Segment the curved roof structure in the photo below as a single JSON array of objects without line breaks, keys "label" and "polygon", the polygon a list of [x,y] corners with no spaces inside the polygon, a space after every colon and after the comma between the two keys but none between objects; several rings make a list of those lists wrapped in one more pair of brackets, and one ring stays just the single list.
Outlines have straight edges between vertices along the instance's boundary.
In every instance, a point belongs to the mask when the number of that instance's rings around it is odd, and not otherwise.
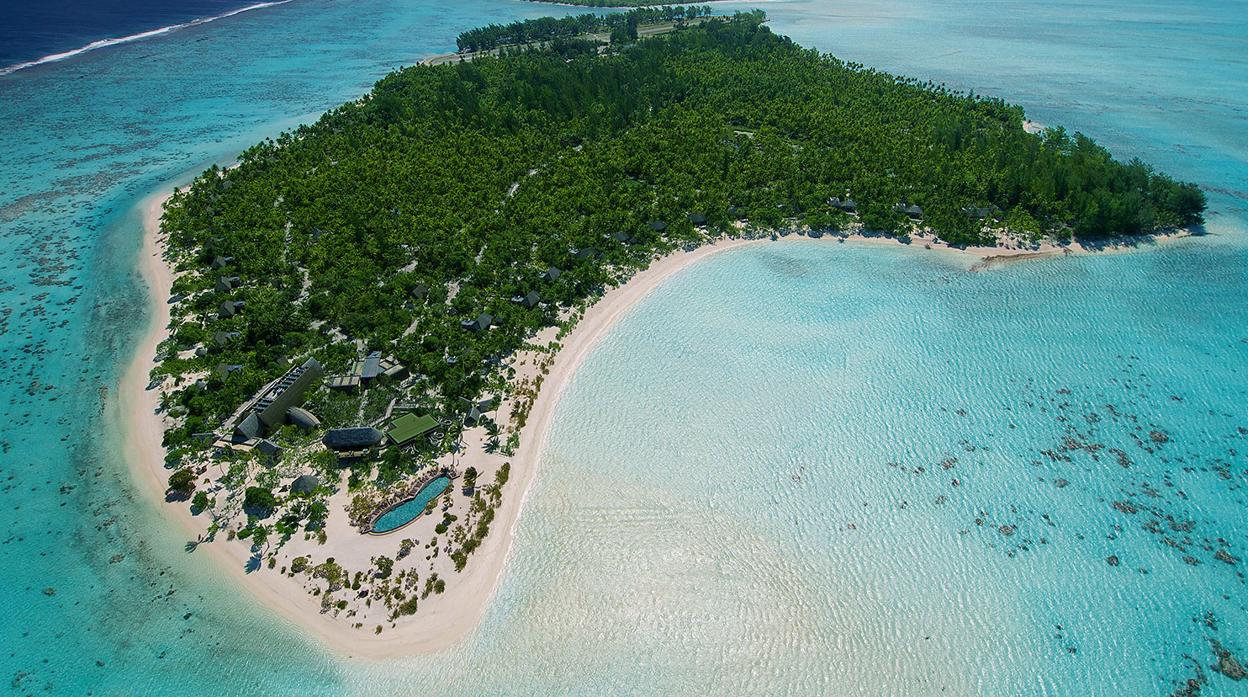
[{"label": "curved roof structure", "polygon": [[334,428],[326,432],[322,440],[323,444],[330,450],[341,451],[347,451],[364,449],[374,447],[381,443],[384,435],[381,431],[371,427]]}]

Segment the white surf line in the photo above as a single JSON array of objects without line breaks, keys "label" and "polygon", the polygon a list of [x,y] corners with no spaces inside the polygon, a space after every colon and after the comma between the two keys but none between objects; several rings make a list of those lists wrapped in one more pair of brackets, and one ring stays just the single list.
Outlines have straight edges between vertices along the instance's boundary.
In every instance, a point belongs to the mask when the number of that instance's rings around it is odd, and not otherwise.
[{"label": "white surf line", "polygon": [[122,37],[102,39],[90,43],[82,47],[61,53],[53,54],[31,61],[0,68],[0,76],[5,76],[24,69],[53,62],[57,62],[101,48],[137,41],[170,33],[174,31],[204,24],[254,10],[285,4],[293,0],[274,0],[269,2],[258,3],[213,16],[194,19],[186,22],[167,26]]}]

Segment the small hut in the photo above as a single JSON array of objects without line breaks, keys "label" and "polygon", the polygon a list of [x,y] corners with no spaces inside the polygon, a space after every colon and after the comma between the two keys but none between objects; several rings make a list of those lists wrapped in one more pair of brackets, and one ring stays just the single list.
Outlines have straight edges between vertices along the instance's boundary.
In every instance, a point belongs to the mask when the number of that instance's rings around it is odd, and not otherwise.
[{"label": "small hut", "polygon": [[302,496],[311,495],[321,484],[319,478],[313,474],[303,474],[298,477],[291,483],[290,488],[291,494]]}]

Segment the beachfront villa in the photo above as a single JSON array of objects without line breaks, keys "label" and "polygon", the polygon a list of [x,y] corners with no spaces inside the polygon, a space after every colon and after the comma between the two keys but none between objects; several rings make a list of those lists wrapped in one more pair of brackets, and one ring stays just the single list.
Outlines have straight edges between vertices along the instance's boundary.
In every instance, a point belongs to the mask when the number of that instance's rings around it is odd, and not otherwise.
[{"label": "beachfront villa", "polygon": [[267,439],[262,439],[255,445],[255,450],[261,457],[261,461],[267,464],[271,465],[275,463],[280,459],[283,452],[283,448]]},{"label": "beachfront villa", "polygon": [[968,207],[963,210],[974,220],[985,220],[990,218],[996,220],[1001,220],[1003,213],[1000,208],[995,206],[987,207]]},{"label": "beachfront villa", "polygon": [[562,275],[562,271],[555,267],[551,266],[540,276],[543,281],[548,283],[556,281]]},{"label": "beachfront villa", "polygon": [[905,215],[912,220],[920,220],[923,216],[923,210],[920,206],[913,204],[905,204],[899,203],[894,208],[894,210]]},{"label": "beachfront villa", "polygon": [[495,408],[496,399],[488,398],[474,402],[470,400],[464,400],[470,404],[469,408],[464,417],[464,424],[468,426],[473,426],[478,424],[484,415]]}]

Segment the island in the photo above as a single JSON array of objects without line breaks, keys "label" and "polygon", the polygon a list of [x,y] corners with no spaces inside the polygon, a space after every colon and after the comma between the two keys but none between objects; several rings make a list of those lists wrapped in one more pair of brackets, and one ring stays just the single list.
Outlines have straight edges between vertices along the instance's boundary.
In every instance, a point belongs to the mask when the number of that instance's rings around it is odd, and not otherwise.
[{"label": "island", "polygon": [[[666,7],[670,5],[662,0],[527,0],[533,2],[599,8],[633,8],[656,7]],[[712,2],[719,0],[706,0]]]},{"label": "island", "polygon": [[1021,107],[892,75],[806,49],[769,30],[761,11],[712,18],[702,9],[667,8],[590,19],[542,20],[474,30],[460,37],[463,59],[415,66],[389,74],[367,95],[242,153],[233,168],[213,167],[153,208],[144,271],[153,291],[156,327],[133,372],[133,461],[194,535],[187,549],[211,549],[263,598],[346,654],[376,656],[438,649],[454,644],[476,625],[497,583],[559,391],[613,319],[665,276],[716,250],[786,238],[880,240],[989,254],[1045,254],[1163,235],[1202,223],[1204,194],[1137,161],[1119,162],[1089,138],[1054,128],[1029,133]]}]

